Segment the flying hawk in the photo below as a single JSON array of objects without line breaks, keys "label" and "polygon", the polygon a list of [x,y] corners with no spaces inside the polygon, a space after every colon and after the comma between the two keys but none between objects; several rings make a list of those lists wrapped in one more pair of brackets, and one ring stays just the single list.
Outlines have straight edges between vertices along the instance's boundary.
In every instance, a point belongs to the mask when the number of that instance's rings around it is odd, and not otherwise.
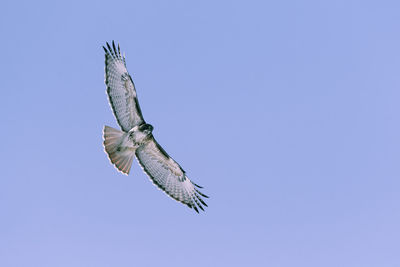
[{"label": "flying hawk", "polygon": [[112,164],[121,172],[128,175],[130,171],[133,159],[136,155],[137,160],[145,172],[156,186],[172,198],[184,204],[198,212],[198,208],[204,210],[202,205],[207,206],[201,197],[209,198],[200,192],[198,188],[203,188],[190,180],[180,165],[172,158],[167,153],[157,142],[154,138],[152,132],[153,126],[146,123],[142,115],[133,81],[126,68],[125,56],[121,55],[119,43],[117,49],[113,40],[112,47],[107,42],[107,48],[103,46],[105,53],[105,82],[107,89],[107,93],[110,105],[120,127],[121,131],[108,126],[104,126],[103,133],[103,146]]}]

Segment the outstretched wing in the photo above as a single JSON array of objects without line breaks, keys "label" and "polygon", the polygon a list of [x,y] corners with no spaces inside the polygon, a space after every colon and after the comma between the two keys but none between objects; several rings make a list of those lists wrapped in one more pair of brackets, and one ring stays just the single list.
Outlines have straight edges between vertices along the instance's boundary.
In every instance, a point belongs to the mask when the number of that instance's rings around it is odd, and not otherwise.
[{"label": "outstretched wing", "polygon": [[149,142],[139,147],[136,151],[136,155],[139,163],[152,181],[157,186],[172,198],[187,205],[188,207],[193,208],[198,212],[197,206],[204,211],[202,205],[207,206],[200,196],[208,198],[208,197],[200,192],[197,188],[201,188],[201,187],[192,182],[186,175],[184,171],[177,162],[173,160],[157,142],[153,137]]},{"label": "outstretched wing", "polygon": [[126,66],[125,57],[121,56],[119,44],[117,49],[113,40],[112,47],[107,43],[107,48],[103,47],[105,51],[105,83],[107,87],[107,92],[113,112],[122,130],[127,132],[137,125],[144,123],[144,121],[138,101],[134,84],[131,77],[128,72]]}]

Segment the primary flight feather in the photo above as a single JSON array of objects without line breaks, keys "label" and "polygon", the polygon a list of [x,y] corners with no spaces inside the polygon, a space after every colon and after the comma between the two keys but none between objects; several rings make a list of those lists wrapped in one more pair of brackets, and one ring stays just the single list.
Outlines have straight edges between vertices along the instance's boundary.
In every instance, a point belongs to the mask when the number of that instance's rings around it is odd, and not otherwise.
[{"label": "primary flight feather", "polygon": [[110,105],[120,127],[121,131],[105,125],[103,132],[104,148],[112,164],[121,172],[128,175],[130,171],[133,159],[136,156],[140,165],[155,185],[172,198],[184,204],[198,212],[198,208],[204,210],[203,206],[207,206],[202,197],[209,198],[197,189],[202,188],[193,182],[187,177],[185,172],[177,162],[169,156],[165,150],[157,143],[152,134],[153,126],[145,122],[138,101],[135,87],[131,77],[128,72],[126,66],[125,57],[121,55],[119,43],[117,48],[113,40],[112,47],[107,43],[107,47],[103,46],[105,53],[105,82],[107,89],[107,93]]}]

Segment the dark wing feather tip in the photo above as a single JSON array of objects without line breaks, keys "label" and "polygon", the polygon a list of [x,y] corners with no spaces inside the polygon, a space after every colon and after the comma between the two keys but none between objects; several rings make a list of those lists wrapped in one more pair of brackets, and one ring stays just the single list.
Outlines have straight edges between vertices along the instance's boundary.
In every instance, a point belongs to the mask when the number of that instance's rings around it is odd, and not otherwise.
[{"label": "dark wing feather tip", "polygon": [[196,206],[193,206],[194,209],[198,214],[199,212]]},{"label": "dark wing feather tip", "polygon": [[208,207],[206,203],[196,194],[195,195],[200,202],[205,206]]},{"label": "dark wing feather tip", "polygon": [[204,211],[203,207],[201,205],[197,200],[195,197],[192,197],[195,202],[196,203],[198,207]]},{"label": "dark wing feather tip", "polygon": [[208,198],[210,197],[202,193],[198,190],[195,188],[195,191],[200,195],[206,198]]},{"label": "dark wing feather tip", "polygon": [[114,53],[118,58],[118,56],[115,44],[114,40],[113,39],[112,44],[114,52]]},{"label": "dark wing feather tip", "polygon": [[194,198],[197,205],[204,211],[203,207],[202,206],[196,199],[197,198],[192,197]]},{"label": "dark wing feather tip", "polygon": [[197,183],[192,182],[192,184],[199,188],[204,188],[202,186],[195,184]]},{"label": "dark wing feather tip", "polygon": [[110,51],[111,55],[113,55],[112,50],[108,42],[106,43],[109,51]]}]

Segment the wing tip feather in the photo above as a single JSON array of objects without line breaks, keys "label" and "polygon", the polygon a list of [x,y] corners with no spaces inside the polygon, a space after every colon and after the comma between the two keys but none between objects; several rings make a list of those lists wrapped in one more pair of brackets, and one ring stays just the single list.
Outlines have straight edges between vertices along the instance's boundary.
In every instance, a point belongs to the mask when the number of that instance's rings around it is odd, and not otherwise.
[{"label": "wing tip feather", "polygon": [[192,181],[191,182],[192,184],[201,189],[202,187],[203,189],[203,187],[197,184]]},{"label": "wing tip feather", "polygon": [[106,43],[107,47],[110,53],[112,54],[112,50],[110,45],[107,41]]},{"label": "wing tip feather", "polygon": [[193,208],[198,214],[199,212],[196,206],[193,206]]}]

